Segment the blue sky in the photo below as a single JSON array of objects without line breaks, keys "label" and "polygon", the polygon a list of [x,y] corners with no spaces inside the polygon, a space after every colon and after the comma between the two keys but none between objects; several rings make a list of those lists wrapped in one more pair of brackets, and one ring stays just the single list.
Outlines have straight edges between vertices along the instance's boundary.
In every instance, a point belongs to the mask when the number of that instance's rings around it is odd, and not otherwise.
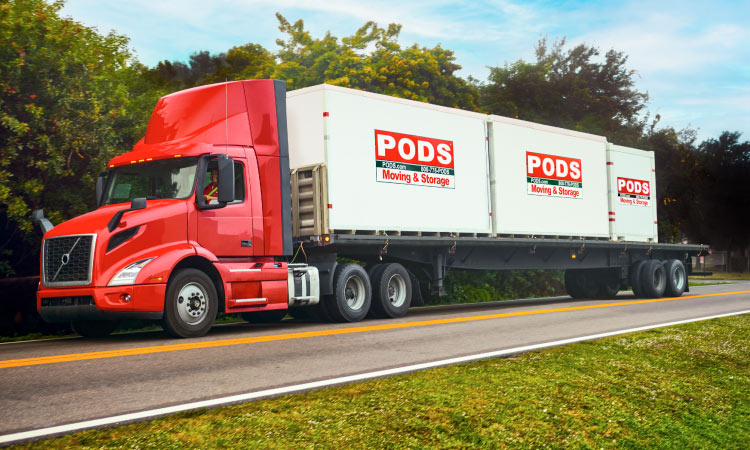
[{"label": "blue sky", "polygon": [[392,23],[403,24],[399,42],[405,46],[414,43],[424,46],[440,45],[456,52],[457,63],[464,67],[459,74],[485,80],[488,74],[487,66],[503,65],[520,59],[533,60],[535,44],[541,36],[553,40],[564,36],[571,45],[584,43],[598,47],[604,52],[612,47],[629,55],[628,67],[636,72],[637,88],[650,94],[648,109],[652,115],[661,114],[662,124],[680,129],[689,126],[698,130],[699,140],[717,136],[724,130],[741,131],[745,140],[750,140],[750,2],[722,0],[708,1],[535,1],[495,0],[463,2],[446,0],[416,1],[369,0],[365,2],[334,0],[311,2],[288,0],[168,0],[130,0],[126,1],[68,0],[62,13],[104,33],[113,30],[130,38],[132,48],[141,62],[150,66],[164,59],[187,61],[192,52],[203,49],[218,53],[249,42],[258,43],[274,52],[277,48],[275,40],[282,37],[274,13],[278,11],[291,21],[301,19],[316,38],[329,30],[337,37],[349,36],[370,19],[382,26]]}]

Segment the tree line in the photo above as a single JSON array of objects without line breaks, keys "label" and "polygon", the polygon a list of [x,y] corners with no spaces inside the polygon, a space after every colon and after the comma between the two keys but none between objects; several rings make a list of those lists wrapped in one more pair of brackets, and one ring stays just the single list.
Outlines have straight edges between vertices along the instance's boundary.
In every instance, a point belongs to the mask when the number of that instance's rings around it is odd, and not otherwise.
[{"label": "tree line", "polygon": [[41,207],[54,224],[94,209],[94,181],[111,157],[129,150],[143,135],[154,104],[159,97],[184,88],[229,80],[272,78],[286,81],[288,90],[326,83],[447,106],[511,117],[606,136],[612,142],[656,152],[659,238],[663,242],[691,241],[711,244],[718,249],[734,250],[736,268],[747,264],[744,254],[750,249],[750,230],[746,226],[750,209],[750,144],[737,132],[728,131],[698,143],[695,130],[663,126],[647,112],[648,95],[635,87],[636,72],[627,66],[627,55],[612,49],[604,53],[590,45],[568,46],[564,40],[537,42],[534,61],[520,60],[490,69],[486,82],[456,75],[461,68],[451,50],[442,47],[402,46],[398,41],[401,25],[393,24],[383,27],[368,21],[351,36],[339,38],[330,33],[314,38],[300,19],[293,23],[277,13],[281,35],[274,51],[252,42],[217,53],[196,51],[187,62],[163,60],[151,68],[139,63],[128,48],[128,38],[113,32],[105,34],[60,15],[63,2],[48,3],[42,0],[11,0],[0,3],[0,277],[38,274],[40,236],[30,219],[30,211]]}]

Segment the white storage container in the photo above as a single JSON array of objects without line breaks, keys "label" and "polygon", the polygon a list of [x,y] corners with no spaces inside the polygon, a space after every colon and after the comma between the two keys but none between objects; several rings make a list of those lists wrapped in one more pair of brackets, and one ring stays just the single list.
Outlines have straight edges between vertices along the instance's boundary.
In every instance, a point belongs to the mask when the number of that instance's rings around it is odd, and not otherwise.
[{"label": "white storage container", "polygon": [[321,163],[326,166],[327,206],[327,229],[331,231],[383,231],[464,233],[491,234],[488,159],[486,137],[486,115],[329,85],[320,85],[287,92],[287,113],[291,169],[297,169]]},{"label": "white storage container", "polygon": [[654,153],[615,145],[608,143],[607,158],[607,163],[609,182],[609,214],[610,236],[611,240],[622,241],[658,242],[657,212],[656,203]]},{"label": "white storage container", "polygon": [[489,130],[493,227],[493,232],[499,235],[523,235],[572,237],[609,237],[606,159],[606,139],[602,137],[493,115],[489,117]]}]

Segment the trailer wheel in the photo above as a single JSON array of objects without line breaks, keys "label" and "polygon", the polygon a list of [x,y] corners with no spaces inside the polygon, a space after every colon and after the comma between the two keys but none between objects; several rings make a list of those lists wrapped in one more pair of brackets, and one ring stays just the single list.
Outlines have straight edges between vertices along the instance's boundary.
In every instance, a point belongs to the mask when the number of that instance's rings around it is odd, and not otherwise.
[{"label": "trailer wheel", "polygon": [[287,314],[288,310],[284,309],[279,310],[259,311],[252,312],[248,312],[240,313],[242,319],[250,323],[256,324],[269,323],[277,323],[281,321]]},{"label": "trailer wheel", "polygon": [[590,298],[595,298],[598,291],[598,287],[590,270],[586,269],[567,269],[565,272],[564,280],[566,292],[572,297],[577,299]]},{"label": "trailer wheel", "polygon": [[337,265],[333,279],[334,295],[324,297],[325,308],[332,319],[341,322],[354,322],[362,320],[370,309],[371,301],[371,284],[366,271],[360,265],[351,263]]},{"label": "trailer wheel", "polygon": [[71,322],[71,327],[76,334],[84,337],[93,338],[103,337],[112,333],[116,328],[119,322],[115,320],[75,320]]},{"label": "trailer wheel", "polygon": [[641,260],[631,265],[630,270],[630,281],[631,287],[635,297],[641,297],[645,296],[642,287],[642,277],[643,269],[648,260]]},{"label": "trailer wheel", "polygon": [[375,270],[376,276],[372,278],[373,290],[373,295],[371,309],[372,313],[377,317],[388,318],[394,318],[403,317],[407,312],[410,306],[412,297],[412,286],[409,274],[401,264],[395,263],[385,264],[381,270]]},{"label": "trailer wheel", "polygon": [[620,269],[603,269],[595,279],[597,286],[596,299],[610,299],[615,298],[620,288],[620,281],[619,279]]},{"label": "trailer wheel", "polygon": [[651,298],[658,298],[663,296],[667,285],[667,279],[666,272],[662,263],[657,260],[648,260],[643,267],[641,274],[641,286],[644,296]]},{"label": "trailer wheel", "polygon": [[665,295],[669,297],[678,297],[683,294],[688,284],[688,277],[684,265],[679,259],[667,260],[664,266],[666,274],[666,284]]},{"label": "trailer wheel", "polygon": [[215,286],[209,277],[202,271],[195,269],[182,269],[174,274],[167,287],[165,302],[164,317],[162,323],[164,329],[172,336],[185,338],[190,337],[198,337],[206,334],[212,326],[218,311],[218,298]]}]

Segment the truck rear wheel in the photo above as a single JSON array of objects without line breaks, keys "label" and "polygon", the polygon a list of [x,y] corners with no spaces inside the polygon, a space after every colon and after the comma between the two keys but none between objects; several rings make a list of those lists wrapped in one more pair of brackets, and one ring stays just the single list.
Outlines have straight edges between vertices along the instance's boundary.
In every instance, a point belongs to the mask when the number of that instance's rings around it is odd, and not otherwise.
[{"label": "truck rear wheel", "polygon": [[663,264],[657,260],[648,260],[644,265],[641,274],[641,288],[644,295],[650,298],[657,298],[662,297],[665,291],[667,283],[667,276]]},{"label": "truck rear wheel", "polygon": [[336,321],[343,322],[354,322],[362,320],[369,311],[371,303],[371,284],[366,271],[360,265],[352,263],[338,264],[334,273],[333,282],[334,294],[323,298],[324,306],[331,318]]},{"label": "truck rear wheel", "polygon": [[688,285],[688,277],[684,265],[680,260],[674,259],[665,262],[664,266],[666,274],[666,284],[665,295],[671,297],[678,297],[682,295]]},{"label": "truck rear wheel", "polygon": [[71,327],[76,334],[84,337],[95,338],[107,336],[115,330],[119,322],[115,320],[107,321],[109,320],[75,320],[71,322]]},{"label": "truck rear wheel", "polygon": [[632,264],[630,268],[630,281],[631,287],[635,297],[642,297],[645,295],[642,288],[642,277],[643,269],[648,260],[643,260]]},{"label": "truck rear wheel", "polygon": [[257,324],[264,323],[277,323],[281,321],[287,314],[288,310],[284,309],[279,310],[260,311],[252,312],[245,312],[240,314],[243,319],[249,323],[253,323]]},{"label": "truck rear wheel", "polygon": [[383,269],[374,271],[375,275],[372,279],[373,291],[371,310],[376,317],[391,318],[403,317],[407,312],[411,304],[412,292],[411,280],[409,274],[401,264],[395,263],[384,264]]},{"label": "truck rear wheel", "polygon": [[185,338],[203,336],[209,331],[213,324],[218,311],[218,298],[215,286],[209,277],[202,271],[195,269],[181,269],[173,275],[168,284],[165,301],[164,317],[162,323],[164,329],[172,336]]}]

